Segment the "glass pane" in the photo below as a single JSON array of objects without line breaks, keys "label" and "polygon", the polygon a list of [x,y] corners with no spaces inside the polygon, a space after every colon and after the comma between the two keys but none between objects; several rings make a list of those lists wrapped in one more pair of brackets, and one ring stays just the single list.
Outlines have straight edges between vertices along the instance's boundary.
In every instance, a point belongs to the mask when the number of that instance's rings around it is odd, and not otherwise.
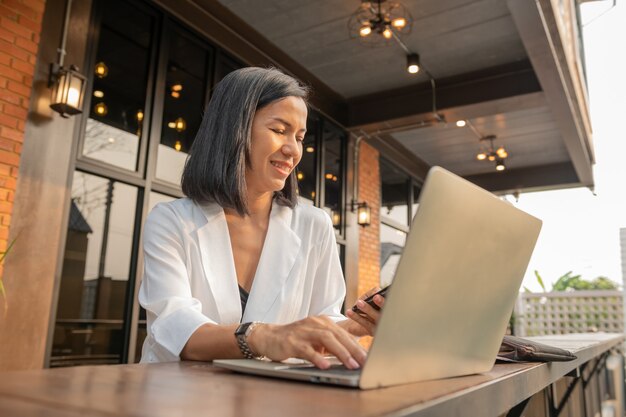
[{"label": "glass pane", "polygon": [[381,190],[381,217],[385,217],[403,225],[408,225],[408,185],[409,176],[385,159],[381,157],[380,162]]},{"label": "glass pane", "polygon": [[75,171],[73,182],[69,224],[58,303],[51,362],[51,367],[87,364],[120,363],[123,351],[124,319],[125,300],[128,287],[133,236],[134,216],[137,198],[137,188],[107,179]]},{"label": "glass pane", "polygon": [[158,149],[156,172],[156,177],[175,184],[179,184],[187,154],[198,130],[201,121],[205,98],[209,51],[178,31],[173,31],[171,37],[165,89],[164,109],[160,142]]},{"label": "glass pane", "polygon": [[381,224],[380,234],[381,238],[381,261],[380,286],[384,287],[391,284],[406,240],[406,233],[383,224]]},{"label": "glass pane", "polygon": [[297,175],[300,200],[304,200],[312,205],[316,197],[316,163],[318,151],[316,138],[319,127],[319,120],[315,114],[309,114],[307,122],[307,131],[303,145],[303,152],[301,160],[297,167]]},{"label": "glass pane", "polygon": [[222,51],[220,54],[216,67],[216,72],[215,81],[216,83],[220,81],[227,75],[231,72],[244,67],[244,65],[239,62]]},{"label": "glass pane", "polygon": [[324,206],[328,211],[333,222],[333,226],[339,231],[341,230],[343,210],[342,203],[343,187],[342,162],[344,157],[343,152],[345,136],[343,131],[325,121],[322,138],[325,148],[324,162],[325,166],[323,176],[324,174],[325,197]]},{"label": "glass pane", "polygon": [[82,155],[122,168],[133,171],[137,169],[138,151],[142,130],[152,37],[153,19],[128,3],[119,2],[107,2],[103,10],[103,14],[97,50],[91,105],[89,110]]},{"label": "glass pane", "polygon": [[[144,308],[140,306],[138,324],[136,345],[135,354],[135,362],[139,362],[141,358],[142,347],[144,340],[147,335],[146,322],[146,312]],[[161,202],[167,202],[175,200],[177,198],[166,195],[154,192],[150,192],[149,196],[148,207],[149,212],[157,204]]]},{"label": "glass pane", "polygon": [[412,184],[413,190],[413,196],[412,213],[412,217],[413,219],[416,213],[417,213],[419,196],[421,191],[421,188],[416,184]]}]

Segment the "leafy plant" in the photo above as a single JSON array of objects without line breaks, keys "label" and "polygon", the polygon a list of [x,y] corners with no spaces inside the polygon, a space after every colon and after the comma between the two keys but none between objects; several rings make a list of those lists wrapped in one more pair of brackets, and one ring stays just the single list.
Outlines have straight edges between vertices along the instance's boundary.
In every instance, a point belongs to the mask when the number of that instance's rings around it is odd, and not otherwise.
[{"label": "leafy plant", "polygon": [[[606,277],[600,276],[590,281],[583,279],[581,275],[573,275],[573,271],[569,271],[556,280],[552,287],[550,291],[555,292],[571,290],[615,290],[619,289],[617,284],[608,278]],[[547,292],[542,277],[536,269],[534,272],[538,282],[544,293]],[[526,286],[524,288],[526,292],[532,292]]]},{"label": "leafy plant", "polygon": [[[17,239],[17,237],[16,236],[10,243],[6,250],[2,252],[0,252],[0,264],[2,264],[5,258],[12,248]],[[5,313],[8,306],[8,305],[6,297],[6,292],[3,283],[3,279],[1,275],[0,278],[0,294],[1,294],[4,301],[5,307]]]}]

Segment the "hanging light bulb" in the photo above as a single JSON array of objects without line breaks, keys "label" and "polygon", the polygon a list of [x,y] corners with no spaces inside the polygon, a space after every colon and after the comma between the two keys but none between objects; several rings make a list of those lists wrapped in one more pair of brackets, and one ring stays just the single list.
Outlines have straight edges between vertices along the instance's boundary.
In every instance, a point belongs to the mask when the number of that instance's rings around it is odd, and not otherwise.
[{"label": "hanging light bulb", "polygon": [[466,126],[466,121],[464,120],[459,120],[456,122],[456,126],[458,127],[462,127]]},{"label": "hanging light bulb", "polygon": [[501,147],[496,150],[497,155],[501,158],[504,159],[508,157],[508,153],[507,152],[504,148],[505,147]]},{"label": "hanging light bulb", "polygon": [[176,131],[181,132],[185,130],[186,128],[186,122],[181,116],[174,121],[175,125],[175,129]]},{"label": "hanging light bulb", "polygon": [[384,37],[387,39],[391,39],[393,35],[393,33],[391,29],[387,26],[386,26],[384,30],[382,32],[383,37]]},{"label": "hanging light bulb", "polygon": [[182,148],[182,144],[180,140],[176,140],[176,141],[174,145],[174,149],[179,152],[180,152]]},{"label": "hanging light bulb", "polygon": [[138,110],[136,116],[137,121],[141,123],[143,121],[144,115],[144,114],[142,110]]},{"label": "hanging light bulb", "polygon": [[481,152],[476,155],[476,159],[481,161],[486,159],[487,157],[487,155],[483,152]]},{"label": "hanging light bulb", "polygon": [[365,37],[371,34],[372,30],[371,26],[369,23],[365,23],[359,30],[359,34],[361,37]]},{"label": "hanging light bulb", "polygon": [[392,26],[396,27],[396,28],[400,29],[405,27],[407,23],[406,19],[402,17],[398,18],[397,18],[392,21]]},{"label": "hanging light bulb", "polygon": [[491,151],[487,157],[488,160],[491,161],[495,161],[496,159],[496,155],[493,153]]},{"label": "hanging light bulb", "polygon": [[104,102],[100,102],[94,105],[94,112],[99,116],[105,116],[108,112],[108,108]]},{"label": "hanging light bulb", "polygon": [[498,158],[496,164],[496,170],[499,171],[504,171],[506,167],[505,168],[504,160]]},{"label": "hanging light bulb", "polygon": [[108,74],[108,68],[104,62],[99,62],[95,65],[94,69],[95,73],[98,78],[103,78],[107,76]]},{"label": "hanging light bulb", "polygon": [[419,55],[415,53],[407,55],[407,71],[412,74],[416,74],[419,70]]}]

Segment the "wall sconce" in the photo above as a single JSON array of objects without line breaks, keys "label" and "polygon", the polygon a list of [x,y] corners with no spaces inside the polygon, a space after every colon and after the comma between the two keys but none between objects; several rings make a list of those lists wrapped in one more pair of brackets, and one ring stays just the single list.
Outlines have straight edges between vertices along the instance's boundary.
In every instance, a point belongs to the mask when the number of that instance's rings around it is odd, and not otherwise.
[{"label": "wall sconce", "polygon": [[68,116],[82,113],[82,107],[86,84],[86,78],[78,71],[78,67],[72,65],[68,68],[63,67],[66,51],[65,49],[72,1],[68,0],[66,5],[65,18],[62,34],[61,44],[58,50],[59,55],[58,63],[51,63],[48,85],[52,90],[51,102],[50,107],[64,118],[68,118]]},{"label": "wall sconce", "polygon": [[67,118],[71,115],[82,113],[82,109],[84,94],[86,83],[86,78],[79,72],[77,66],[71,65],[68,70],[62,67],[62,59],[58,64],[51,64],[49,81],[48,85],[52,90],[52,94],[50,107],[61,115],[62,117]]},{"label": "wall sconce", "polygon": [[336,210],[331,210],[331,216],[333,227],[338,228],[340,227],[341,223],[341,215],[340,211]]},{"label": "wall sconce", "polygon": [[357,215],[357,223],[362,226],[369,226],[371,223],[371,210],[367,203],[368,202],[362,202],[352,201],[352,209],[353,213],[356,209]]}]

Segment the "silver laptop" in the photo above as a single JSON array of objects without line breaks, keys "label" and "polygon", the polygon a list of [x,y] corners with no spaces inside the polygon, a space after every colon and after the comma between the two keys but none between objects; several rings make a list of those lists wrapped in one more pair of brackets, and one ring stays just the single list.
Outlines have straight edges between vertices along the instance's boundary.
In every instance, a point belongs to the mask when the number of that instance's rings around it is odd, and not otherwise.
[{"label": "silver laptop", "polygon": [[355,387],[365,389],[486,372],[492,368],[516,300],[518,291],[541,228],[541,221],[475,185],[439,167],[433,167],[429,172],[420,196],[419,207],[415,216],[365,364],[358,370],[349,370],[339,365],[321,371],[305,361],[284,363],[255,360],[215,360],[214,365],[244,373]]}]

